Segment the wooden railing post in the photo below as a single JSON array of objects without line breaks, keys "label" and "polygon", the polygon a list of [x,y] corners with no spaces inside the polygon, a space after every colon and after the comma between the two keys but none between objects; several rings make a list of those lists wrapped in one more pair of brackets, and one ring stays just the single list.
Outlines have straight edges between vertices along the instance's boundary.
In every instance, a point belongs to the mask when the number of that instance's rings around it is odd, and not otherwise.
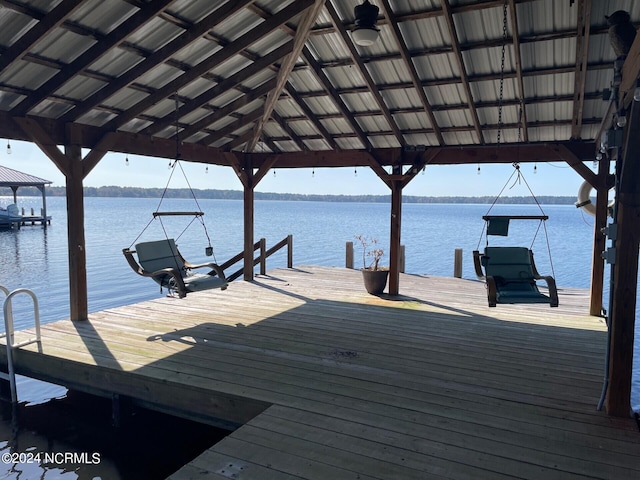
[{"label": "wooden railing post", "polygon": [[346,250],[345,267],[351,269],[355,268],[354,267],[354,249],[353,242],[351,241],[347,241],[346,244]]},{"label": "wooden railing post", "polygon": [[259,241],[260,248],[259,246],[260,252],[259,258],[260,260],[260,274],[262,275],[266,275],[266,239],[262,237]]},{"label": "wooden railing post", "polygon": [[405,263],[406,259],[405,254],[405,245],[400,245],[399,260],[399,272],[401,273],[405,273]]},{"label": "wooden railing post", "polygon": [[289,234],[287,238],[287,268],[293,268],[293,235]]}]

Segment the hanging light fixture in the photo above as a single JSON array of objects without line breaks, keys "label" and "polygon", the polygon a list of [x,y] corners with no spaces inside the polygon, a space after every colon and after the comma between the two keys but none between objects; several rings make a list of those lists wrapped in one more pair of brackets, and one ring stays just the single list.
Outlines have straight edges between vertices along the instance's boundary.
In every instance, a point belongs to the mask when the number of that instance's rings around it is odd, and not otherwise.
[{"label": "hanging light fixture", "polygon": [[352,33],[353,38],[356,44],[362,46],[370,46],[374,44],[378,38],[379,34],[379,29],[375,27],[379,11],[379,7],[372,4],[367,0],[365,0],[361,5],[357,5],[354,9],[355,23],[355,28]]}]

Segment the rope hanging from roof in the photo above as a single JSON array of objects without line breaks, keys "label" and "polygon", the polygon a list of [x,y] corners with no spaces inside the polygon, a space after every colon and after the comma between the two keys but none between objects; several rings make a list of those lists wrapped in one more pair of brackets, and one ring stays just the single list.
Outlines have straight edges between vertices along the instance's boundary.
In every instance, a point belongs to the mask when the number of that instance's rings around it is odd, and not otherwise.
[{"label": "rope hanging from roof", "polygon": [[[155,219],[158,219],[166,238],[170,239],[162,219],[165,216],[193,216],[191,220],[184,228],[180,234],[175,237],[176,242],[197,219],[202,227],[207,240],[207,245],[205,249],[205,253],[208,257],[214,255],[211,241],[203,218],[204,214],[193,189],[185,172],[180,162],[181,156],[180,146],[179,107],[179,99],[177,91],[174,96],[175,102],[175,155],[173,161],[170,161],[169,166],[171,172],[164,188],[158,204],[152,215],[152,218],[132,243],[132,247],[149,227]],[[159,211],[167,193],[170,184],[177,167],[180,169],[188,188],[197,208],[197,211]]]}]

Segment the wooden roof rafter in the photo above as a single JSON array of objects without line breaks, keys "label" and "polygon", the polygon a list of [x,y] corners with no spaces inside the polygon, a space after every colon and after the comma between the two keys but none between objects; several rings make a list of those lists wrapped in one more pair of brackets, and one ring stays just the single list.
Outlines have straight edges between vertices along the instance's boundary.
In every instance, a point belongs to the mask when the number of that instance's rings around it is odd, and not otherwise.
[{"label": "wooden roof rafter", "polygon": [[[331,148],[336,149],[340,148],[331,135],[318,119],[314,113],[293,86],[290,81],[287,81],[285,87],[287,93],[296,103],[307,116],[308,120],[312,123],[318,132]],[[257,5],[252,4],[247,8],[257,15],[265,19],[269,17],[269,13]],[[294,27],[285,23],[279,27],[284,32],[293,37],[295,36],[296,31]],[[326,90],[323,90],[322,94],[326,96]]]},{"label": "wooden roof rafter", "polygon": [[110,121],[104,128],[108,130],[116,130],[158,102],[170,96],[181,88],[190,83],[216,66],[224,62],[250,45],[269,34],[280,25],[301,12],[311,0],[301,0],[286,7],[270,18],[243,35],[224,48],[217,51],[198,64],[194,66],[188,71],[166,84],[155,92],[131,107],[123,114]]},{"label": "wooden roof rafter", "polygon": [[[293,42],[290,41],[269,52],[264,56],[255,60],[254,62],[231,75],[197,96],[189,100],[179,107],[176,117],[181,118],[197,109],[202,107],[217,97],[232,89],[238,89],[243,80],[250,78],[261,71],[280,60],[286,55],[290,53],[293,47]],[[142,134],[152,135],[160,131],[175,121],[176,116],[176,112],[171,112],[162,118],[157,120],[152,124],[142,130]],[[209,117],[214,117],[215,112],[210,115],[196,122],[201,129],[210,124],[214,121],[208,121]],[[192,133],[196,133],[197,129],[191,128]]]},{"label": "wooden roof rafter", "polygon": [[[514,34],[512,37],[512,44],[514,55],[516,80],[519,100],[519,130],[522,136],[521,140],[528,142],[529,138],[527,124],[527,116],[525,100],[526,96],[524,86],[522,70],[522,63],[519,34]],[[513,32],[519,32],[516,5],[516,0],[508,0],[508,11]],[[504,98],[501,105],[505,105]]]},{"label": "wooden roof rafter", "polygon": [[480,145],[485,143],[484,137],[482,133],[482,129],[474,103],[473,95],[471,90],[468,76],[466,72],[464,60],[462,54],[454,21],[451,7],[448,0],[442,0],[441,3],[445,19],[448,26],[451,44],[454,54],[455,62],[459,70],[460,79],[468,101],[469,111],[476,136]]},{"label": "wooden roof rafter", "polygon": [[206,17],[195,27],[186,31],[174,40],[155,51],[149,56],[123,74],[116,80],[106,85],[62,116],[64,122],[74,121],[93,108],[122,89],[128,86],[144,74],[170,58],[170,56],[204,35],[212,28],[241,9],[245,3],[252,0],[240,0],[224,4]]},{"label": "wooden roof rafter", "polygon": [[9,48],[4,52],[0,58],[0,71],[8,68],[23,57],[28,54],[29,50],[50,32],[63,23],[81,4],[81,0],[63,0],[51,11],[43,18],[39,21],[25,34],[21,37]]},{"label": "wooden roof rafter", "polygon": [[327,2],[326,7],[334,25],[340,37],[350,53],[352,59],[364,81],[367,87],[368,92],[372,95],[376,103],[400,146],[407,145],[404,137],[378,89],[376,83],[360,58],[360,55],[336,11],[331,2]]},{"label": "wooden roof rafter", "polygon": [[581,139],[582,119],[584,106],[588,56],[588,48],[590,35],[591,9],[591,0],[578,0],[578,19],[577,34],[576,53],[575,82],[573,104],[573,122],[571,134],[572,139]]},{"label": "wooden roof rafter", "polygon": [[365,133],[355,119],[350,116],[350,111],[318,63],[306,46],[303,50],[303,56],[305,60],[311,67],[319,81],[324,86],[325,90],[334,103],[342,113],[345,119],[350,125],[355,134],[366,150],[371,150],[373,147]]},{"label": "wooden roof rafter", "polygon": [[413,85],[421,103],[423,109],[432,127],[439,144],[443,145],[445,142],[429,101],[427,97],[421,80],[418,74],[401,32],[398,25],[398,21],[388,1],[389,0],[381,0],[381,5],[385,16],[389,21],[390,27],[400,51],[400,55],[411,78]]},{"label": "wooden roof rafter", "polygon": [[[311,28],[324,4],[324,0],[315,0],[305,11],[294,36],[292,52],[286,58],[283,62],[277,74],[277,78],[275,87],[268,95],[264,107],[262,118],[257,120],[254,129],[254,135],[245,147],[246,151],[252,151],[255,147],[263,132],[264,125],[272,115],[277,102],[285,86],[299,56],[306,43]],[[295,134],[291,136],[294,142],[305,149],[304,144],[298,140]],[[283,125],[284,130],[289,128]]]},{"label": "wooden roof rafter", "polygon": [[99,59],[104,55],[118,46],[126,36],[131,34],[153,19],[158,13],[168,7],[174,0],[160,0],[143,5],[138,12],[127,19],[98,42],[88,49],[69,64],[64,66],[60,71],[46,82],[35,92],[30,95],[12,109],[12,113],[17,116],[23,116],[80,72]]}]

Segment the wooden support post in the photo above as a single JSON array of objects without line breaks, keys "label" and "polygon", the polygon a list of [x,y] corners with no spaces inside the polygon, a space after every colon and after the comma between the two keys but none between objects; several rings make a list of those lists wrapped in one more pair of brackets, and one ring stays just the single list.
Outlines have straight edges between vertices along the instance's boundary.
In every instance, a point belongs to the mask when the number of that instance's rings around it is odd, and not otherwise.
[{"label": "wooden support post", "polygon": [[289,234],[287,238],[287,268],[293,268],[293,235]]},{"label": "wooden support post", "polygon": [[406,261],[405,252],[405,245],[400,245],[399,262],[399,272],[401,273],[405,273],[405,265]]},{"label": "wooden support post", "polygon": [[609,186],[606,179],[609,175],[610,161],[607,155],[599,162],[598,169],[598,185],[596,188],[596,212],[594,226],[594,234],[591,277],[590,300],[590,315],[598,316],[602,315],[603,309],[603,298],[605,262],[602,257],[602,252],[605,250],[606,238],[601,230],[607,225],[608,209],[607,207]]},{"label": "wooden support post", "polygon": [[456,248],[454,251],[454,277],[457,278],[462,278],[463,260],[463,250],[460,248]]},{"label": "wooden support post", "polygon": [[398,180],[391,180],[391,210],[390,233],[390,267],[388,291],[389,295],[399,295],[399,266],[401,225],[402,195],[402,181]]},{"label": "wooden support post", "polygon": [[625,135],[626,140],[624,145],[622,158],[618,158],[619,166],[619,185],[617,199],[617,234],[612,296],[612,309],[610,313],[610,326],[609,378],[605,404],[608,415],[626,417],[631,416],[631,404],[630,400],[633,358],[635,319],[638,273],[638,249],[640,245],[640,186],[638,180],[640,173],[640,102],[633,101]]},{"label": "wooden support post", "polygon": [[253,280],[254,237],[254,191],[252,183],[252,172],[248,172],[249,184],[244,186],[244,262],[243,273],[245,282]]},{"label": "wooden support post", "polygon": [[85,240],[84,228],[83,170],[82,165],[81,146],[77,145],[65,145],[65,154],[70,161],[70,168],[66,178],[67,221],[68,235],[68,246],[70,293],[70,317],[72,321],[86,320],[88,316],[88,311]]},{"label": "wooden support post", "polygon": [[352,241],[348,241],[347,243],[346,241],[345,263],[345,268],[353,269],[354,267],[354,246]]},{"label": "wooden support post", "polygon": [[260,274],[262,275],[266,275],[266,239],[262,237],[259,241],[259,248],[260,252],[259,256],[260,262]]}]

